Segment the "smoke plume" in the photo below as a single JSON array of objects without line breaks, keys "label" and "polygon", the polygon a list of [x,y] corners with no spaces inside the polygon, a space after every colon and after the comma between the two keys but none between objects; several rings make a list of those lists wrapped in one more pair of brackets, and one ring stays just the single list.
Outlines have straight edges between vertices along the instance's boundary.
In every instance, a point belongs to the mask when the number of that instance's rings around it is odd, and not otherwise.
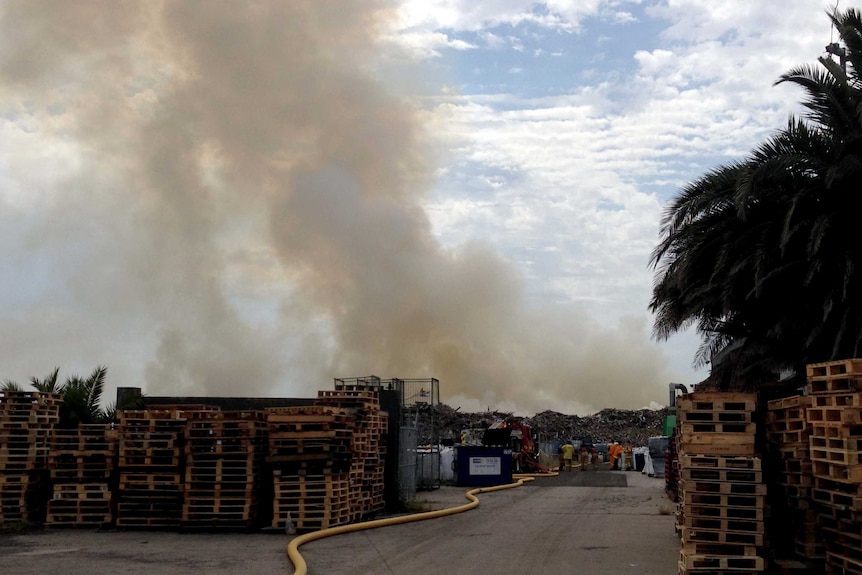
[{"label": "smoke plume", "polygon": [[322,0],[227,2],[100,0],[48,3],[10,0],[0,10],[0,153],[0,238],[8,248],[0,263],[6,282],[0,336],[6,378],[39,375],[56,365],[82,373],[106,363],[111,385],[142,385],[149,394],[304,396],[329,387],[334,376],[438,377],[444,401],[471,407],[582,412],[607,406],[636,408],[663,397],[664,360],[648,340],[646,319],[600,326],[575,307],[528,304],[519,272],[480,240],[448,250],[436,241],[422,203],[431,183],[430,135],[424,132],[418,107],[389,93],[373,72],[381,27],[394,15],[393,2]]}]

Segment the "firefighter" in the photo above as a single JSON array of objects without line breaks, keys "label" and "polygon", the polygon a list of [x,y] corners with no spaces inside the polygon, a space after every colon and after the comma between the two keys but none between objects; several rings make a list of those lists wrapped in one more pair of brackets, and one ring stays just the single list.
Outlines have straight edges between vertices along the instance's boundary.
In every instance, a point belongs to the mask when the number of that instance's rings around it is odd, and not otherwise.
[{"label": "firefighter", "polygon": [[617,469],[617,462],[619,458],[623,451],[622,445],[621,447],[618,442],[613,442],[608,448],[609,466],[611,470]]},{"label": "firefighter", "polygon": [[567,441],[562,447],[563,457],[565,469],[567,471],[572,471],[572,461],[574,453],[574,447],[570,441]]},{"label": "firefighter", "polygon": [[585,472],[589,464],[590,457],[586,447],[582,446],[580,450],[579,459],[580,470]]}]

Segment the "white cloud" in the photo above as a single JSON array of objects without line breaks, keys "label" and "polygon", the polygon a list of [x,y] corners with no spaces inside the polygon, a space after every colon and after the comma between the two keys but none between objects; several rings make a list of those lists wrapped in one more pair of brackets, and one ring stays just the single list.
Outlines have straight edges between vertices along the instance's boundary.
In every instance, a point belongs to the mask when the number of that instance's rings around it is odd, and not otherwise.
[{"label": "white cloud", "polygon": [[[664,200],[656,192],[667,193],[711,168],[715,162],[739,157],[785,124],[788,113],[799,110],[799,91],[787,86],[772,86],[780,74],[792,66],[816,59],[828,39],[828,22],[819,1],[797,2],[778,12],[769,4],[672,0],[648,9],[650,16],[668,21],[657,48],[631,50],[635,75],[585,71],[581,80],[601,79],[601,83],[577,86],[569,97],[517,99],[500,92],[455,98],[436,108],[446,119],[435,125],[449,146],[457,148],[460,168],[451,170],[436,188],[428,209],[437,234],[446,244],[477,236],[491,240],[506,256],[519,263],[535,283],[532,289],[550,297],[563,297],[586,304],[598,318],[645,315],[653,276],[646,263],[655,244]],[[692,334],[684,334],[666,344],[678,357],[674,364],[684,371],[697,344]],[[487,191],[488,183],[472,176],[492,168],[519,174],[502,187]],[[483,200],[468,200],[472,193]],[[564,3],[554,4],[563,13]]]},{"label": "white cloud", "polygon": [[441,55],[440,50],[446,48],[457,50],[468,50],[475,49],[476,46],[462,40],[456,39],[452,39],[447,35],[441,32],[413,32],[399,35],[399,42],[407,51],[420,58],[437,57]]}]

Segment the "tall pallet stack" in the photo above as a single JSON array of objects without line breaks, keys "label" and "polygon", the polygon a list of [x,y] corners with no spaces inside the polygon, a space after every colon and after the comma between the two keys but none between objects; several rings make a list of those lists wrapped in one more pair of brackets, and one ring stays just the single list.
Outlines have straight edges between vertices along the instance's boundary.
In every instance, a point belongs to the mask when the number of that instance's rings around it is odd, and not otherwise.
[{"label": "tall pallet stack", "polygon": [[299,530],[321,529],[348,523],[351,519],[350,478],[349,473],[353,459],[352,445],[356,424],[356,414],[353,410],[322,406],[304,406],[266,409],[268,436],[268,450],[266,459],[272,474],[273,486],[273,505],[272,528],[284,529],[290,521]]},{"label": "tall pallet stack", "polygon": [[810,454],[814,484],[812,492],[818,526],[825,538],[827,574],[862,575],[862,359],[846,360],[807,365],[807,391],[811,399],[811,407],[807,407],[807,418],[810,429]]},{"label": "tall pallet stack", "polygon": [[681,441],[679,427],[674,427],[668,446],[665,459],[665,480],[666,492],[669,498],[675,502],[679,502],[679,486],[681,474],[679,454]]},{"label": "tall pallet stack", "polygon": [[49,462],[53,496],[48,502],[46,522],[47,526],[98,527],[107,525],[113,522],[114,498],[115,493],[113,486],[115,477],[118,442],[118,432],[110,425],[81,425],[75,429],[55,429],[51,432]]},{"label": "tall pallet stack", "polygon": [[752,394],[711,392],[695,392],[684,396],[677,403],[680,433],[680,477],[679,488],[681,509],[677,513],[683,546],[680,554],[679,575],[692,575],[720,572],[725,575],[762,572],[766,567],[760,551],[764,543],[764,497],[767,489],[763,482],[760,459],[755,456],[755,424],[752,417],[756,407],[756,396]]},{"label": "tall pallet stack", "polygon": [[260,474],[267,445],[267,428],[262,412],[206,411],[187,412],[188,421],[185,431],[185,454],[184,498],[182,510],[182,527],[205,527],[240,529],[249,529],[257,526],[260,488]]},{"label": "tall pallet stack", "polygon": [[183,470],[181,458],[181,448],[186,421],[183,413],[174,409],[148,410],[120,412],[119,435],[119,482],[116,527],[151,528],[180,527],[183,507]]},{"label": "tall pallet stack", "polygon": [[811,397],[798,395],[768,402],[767,438],[780,457],[780,467],[777,471],[779,478],[778,486],[783,495],[783,503],[789,513],[784,519],[790,522],[788,531],[793,535],[793,551],[799,560],[815,567],[825,559],[825,549],[822,537],[817,528],[811,497],[813,485],[812,464],[809,451],[810,447],[810,428],[808,424],[806,410],[811,404]]},{"label": "tall pallet stack", "polygon": [[357,521],[384,510],[384,470],[386,450],[386,431],[388,427],[388,414],[380,410],[379,393],[373,387],[359,386],[344,386],[334,391],[318,391],[317,404],[355,410],[356,416],[356,426],[353,436],[353,461],[350,468],[351,519]]},{"label": "tall pallet stack", "polygon": [[46,512],[44,503],[47,499],[49,438],[51,429],[59,420],[59,406],[63,399],[60,395],[35,392],[22,392],[6,391],[0,393],[0,524],[23,521],[42,522]]}]

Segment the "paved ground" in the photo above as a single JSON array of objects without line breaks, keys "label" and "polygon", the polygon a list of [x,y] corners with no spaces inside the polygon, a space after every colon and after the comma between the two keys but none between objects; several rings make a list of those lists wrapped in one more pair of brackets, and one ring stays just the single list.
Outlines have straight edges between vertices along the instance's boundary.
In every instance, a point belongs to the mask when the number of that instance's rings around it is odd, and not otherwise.
[{"label": "paved ground", "polygon": [[[449,517],[343,535],[311,543],[301,548],[311,574],[369,574],[410,575],[496,573],[540,574],[575,573],[585,575],[622,574],[665,575],[675,573],[679,546],[673,527],[672,505],[663,495],[663,481],[637,473],[572,471],[557,478],[542,478],[520,488],[481,495],[479,508]],[[254,534],[185,534],[149,532],[109,532],[56,530],[39,533],[0,536],[0,573],[22,575],[90,575],[133,574],[164,575],[291,574],[293,569],[285,555],[287,536]],[[425,508],[438,508],[465,503],[465,488],[446,487],[419,495]]]}]

